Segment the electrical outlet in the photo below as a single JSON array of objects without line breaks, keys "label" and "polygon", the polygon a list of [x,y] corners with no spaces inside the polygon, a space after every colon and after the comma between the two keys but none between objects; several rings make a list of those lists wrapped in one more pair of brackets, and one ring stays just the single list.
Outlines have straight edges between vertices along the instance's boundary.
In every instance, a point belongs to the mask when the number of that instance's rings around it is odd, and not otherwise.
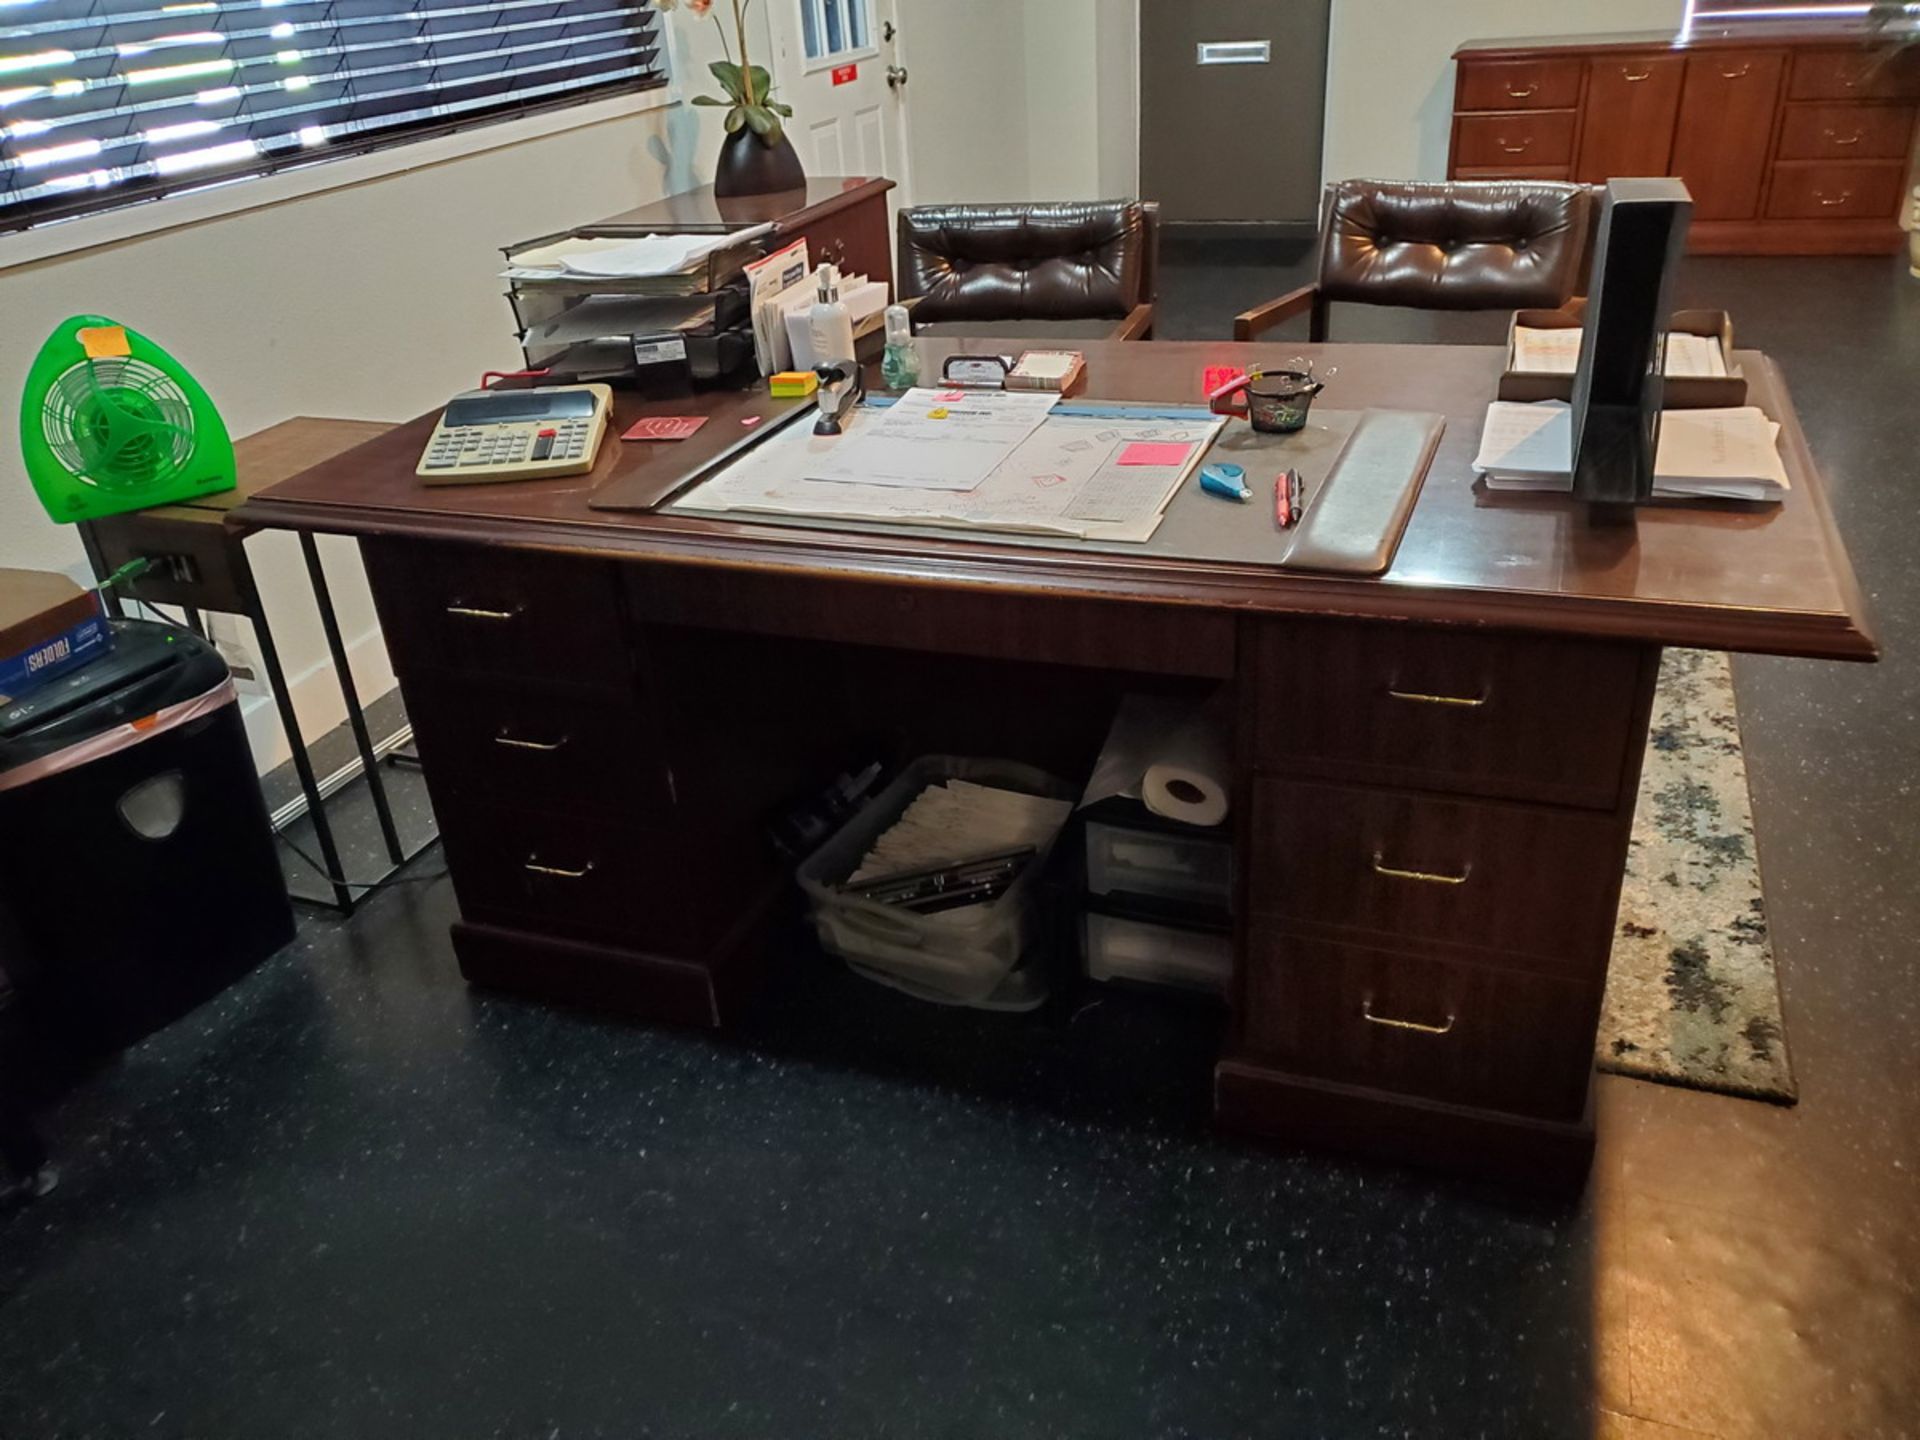
[{"label": "electrical outlet", "polygon": [[229,666],[236,691],[243,695],[266,696],[267,689],[257,658],[239,620],[225,615],[207,614],[205,618],[211,639],[217,651]]}]

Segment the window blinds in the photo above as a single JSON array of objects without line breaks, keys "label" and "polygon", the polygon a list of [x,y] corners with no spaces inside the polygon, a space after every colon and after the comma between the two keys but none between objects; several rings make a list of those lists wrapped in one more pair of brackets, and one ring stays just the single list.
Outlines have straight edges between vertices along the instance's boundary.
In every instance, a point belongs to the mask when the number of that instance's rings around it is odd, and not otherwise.
[{"label": "window blinds", "polygon": [[661,15],[642,0],[502,0],[484,5],[441,0],[315,0],[0,0],[0,231],[221,179],[352,152],[602,92],[665,84]]}]

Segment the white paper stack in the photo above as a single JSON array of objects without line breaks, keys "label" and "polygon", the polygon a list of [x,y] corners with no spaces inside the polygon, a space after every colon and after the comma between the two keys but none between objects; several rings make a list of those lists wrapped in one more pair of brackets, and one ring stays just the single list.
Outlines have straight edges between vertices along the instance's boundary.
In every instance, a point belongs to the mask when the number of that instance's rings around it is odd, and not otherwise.
[{"label": "white paper stack", "polygon": [[650,282],[663,291],[683,289],[701,275],[711,254],[750,242],[771,230],[770,224],[748,229],[714,234],[657,234],[634,238],[572,238],[515,253],[502,277],[521,284],[615,281],[643,284]]},{"label": "white paper stack", "polygon": [[[1791,487],[1777,444],[1779,426],[1756,407],[1663,411],[1655,462],[1654,495],[1677,498],[1715,498],[1778,502]],[[1480,450],[1474,464],[1492,490],[1565,490],[1571,487],[1572,447],[1572,409],[1565,401],[1545,401],[1536,403],[1494,402],[1488,409]]]},{"label": "white paper stack", "polygon": [[1072,811],[1072,801],[1047,798],[955,779],[926,787],[892,826],[880,836],[847,884],[855,884],[886,876],[957,863],[1025,847],[1045,849]]},{"label": "white paper stack", "polygon": [[[1552,327],[1514,326],[1514,370],[1532,374],[1576,374],[1583,331],[1577,327]],[[1718,337],[1674,331],[1668,333],[1664,374],[1669,377],[1727,377],[1726,357]]]}]

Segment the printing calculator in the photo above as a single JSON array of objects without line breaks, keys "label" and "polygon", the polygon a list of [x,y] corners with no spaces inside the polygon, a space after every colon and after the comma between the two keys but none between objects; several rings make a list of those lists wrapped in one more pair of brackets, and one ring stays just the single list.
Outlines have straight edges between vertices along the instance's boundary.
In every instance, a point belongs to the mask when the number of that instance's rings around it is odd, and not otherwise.
[{"label": "printing calculator", "polygon": [[438,421],[415,472],[428,484],[458,484],[517,481],[582,474],[592,468],[610,419],[611,389],[602,383],[539,388],[468,391],[453,398]]}]

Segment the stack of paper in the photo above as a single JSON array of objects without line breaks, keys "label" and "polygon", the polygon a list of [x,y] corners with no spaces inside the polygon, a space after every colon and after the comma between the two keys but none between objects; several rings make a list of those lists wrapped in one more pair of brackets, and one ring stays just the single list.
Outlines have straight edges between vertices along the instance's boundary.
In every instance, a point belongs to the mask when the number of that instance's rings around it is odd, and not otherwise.
[{"label": "stack of paper", "polygon": [[621,282],[624,288],[677,294],[703,288],[707,262],[715,252],[743,245],[769,232],[771,225],[715,234],[659,234],[633,238],[573,238],[516,253],[502,277],[520,284]]},{"label": "stack of paper", "polygon": [[952,864],[1027,847],[1041,850],[1048,846],[1072,811],[1072,801],[1036,796],[953,778],[922,790],[901,816],[876,842],[847,883],[852,885],[887,876]]},{"label": "stack of paper", "polygon": [[[1533,374],[1575,374],[1583,331],[1577,327],[1547,328],[1515,325],[1513,370]],[[1728,373],[1725,356],[1719,338],[1675,331],[1668,333],[1664,374],[1669,377],[1725,377]]]},{"label": "stack of paper", "polygon": [[[1662,411],[1655,464],[1654,495],[1683,498],[1723,498],[1777,502],[1791,486],[1777,448],[1778,425],[1756,407]],[[1476,466],[1490,490],[1568,490],[1572,484],[1572,408],[1563,401],[1530,403],[1496,402],[1489,406]]]}]

